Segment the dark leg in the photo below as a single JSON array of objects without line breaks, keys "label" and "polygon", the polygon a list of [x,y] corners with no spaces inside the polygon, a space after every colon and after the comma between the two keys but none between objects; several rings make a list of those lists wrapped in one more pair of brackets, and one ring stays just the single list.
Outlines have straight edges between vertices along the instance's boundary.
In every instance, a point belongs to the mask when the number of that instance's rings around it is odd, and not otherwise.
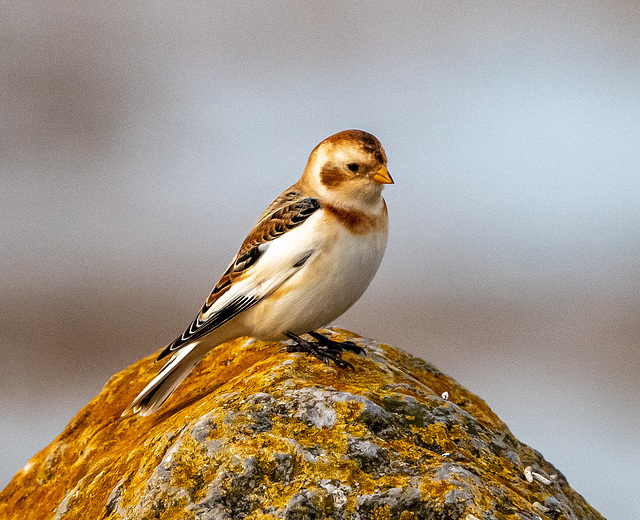
[{"label": "dark leg", "polygon": [[335,351],[339,353],[344,350],[350,351],[355,353],[359,355],[366,355],[365,350],[354,343],[350,341],[340,342],[334,341],[317,332],[309,332],[308,334],[318,341],[317,343],[331,351]]},{"label": "dark leg", "polygon": [[[281,349],[281,351],[292,352],[304,352],[317,358],[327,364],[332,361],[339,367],[344,369],[349,368],[354,369],[354,367],[349,363],[341,359],[341,351],[336,349],[330,349],[320,346],[320,343],[314,343],[306,340],[291,332],[287,332],[286,336],[295,341],[295,344],[286,346]],[[333,342],[339,345],[339,343]]]}]

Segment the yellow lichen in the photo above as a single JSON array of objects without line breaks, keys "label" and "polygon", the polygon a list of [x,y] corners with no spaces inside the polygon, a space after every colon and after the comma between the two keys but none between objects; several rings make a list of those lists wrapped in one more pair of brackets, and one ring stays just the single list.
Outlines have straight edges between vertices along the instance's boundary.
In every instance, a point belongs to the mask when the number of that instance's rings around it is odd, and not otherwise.
[{"label": "yellow lichen", "polygon": [[373,510],[373,519],[371,520],[390,520],[391,514],[390,507],[387,505],[383,505],[385,506],[378,507]]},{"label": "yellow lichen", "polygon": [[[100,394],[84,407],[52,444],[34,456],[25,470],[19,472],[0,495],[0,518],[52,519],[67,495],[65,520],[92,518],[119,518],[116,508],[129,513],[141,506],[140,518],[194,518],[196,505],[206,499],[209,487],[215,482],[219,492],[259,505],[245,517],[251,520],[276,520],[295,497],[304,492],[321,518],[332,518],[340,506],[344,518],[353,518],[359,506],[356,498],[394,490],[418,489],[423,503],[444,504],[446,495],[459,487],[462,481],[472,489],[475,508],[502,520],[518,516],[498,511],[490,489],[500,489],[511,508],[534,514],[533,501],[543,503],[546,495],[519,477],[520,468],[491,447],[490,435],[512,435],[484,402],[425,362],[380,343],[365,358],[346,352],[344,358],[356,366],[356,371],[338,370],[301,354],[276,353],[281,345],[237,339],[211,351],[157,413],[149,417],[119,417],[122,410],[158,371],[151,355],[112,377]],[[277,412],[262,401],[249,399],[254,394],[267,395],[279,403],[291,403],[292,392],[321,389],[326,393],[344,392],[359,398],[326,401],[326,416],[318,423],[304,421],[305,414]],[[472,478],[434,479],[434,470],[460,460],[460,467],[472,467],[476,479],[492,486],[478,485]],[[392,511],[390,506],[376,504],[371,513],[376,520],[417,520],[418,516],[411,510]],[[550,473],[555,470],[529,447],[518,445],[520,460]],[[588,518],[601,518],[563,482],[563,490]],[[155,479],[162,479],[164,490],[149,498],[154,504],[140,504]],[[191,434],[196,423],[205,416],[210,423],[198,439]],[[107,499],[118,486],[121,495],[111,511],[106,510]],[[368,400],[379,408],[371,417],[366,416],[362,399]],[[461,408],[468,414],[464,420],[450,422],[433,419],[446,416],[458,417]],[[339,340],[358,341],[359,336],[339,329]],[[468,441],[471,435],[486,448],[479,451]],[[449,402],[439,398],[447,390]],[[254,487],[238,489],[239,482]],[[478,422],[470,427],[468,416]]]}]

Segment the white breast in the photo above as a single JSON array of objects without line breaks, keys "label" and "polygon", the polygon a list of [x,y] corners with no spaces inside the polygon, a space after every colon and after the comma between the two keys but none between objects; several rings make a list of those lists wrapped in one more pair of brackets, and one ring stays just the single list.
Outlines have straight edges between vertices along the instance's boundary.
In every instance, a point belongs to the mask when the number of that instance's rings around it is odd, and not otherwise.
[{"label": "white breast", "polygon": [[244,313],[243,321],[249,335],[266,340],[281,339],[286,331],[302,334],[323,327],[341,315],[355,303],[365,291],[378,269],[386,247],[387,237],[386,221],[383,229],[362,235],[354,235],[321,209],[300,227],[290,231],[275,241],[260,261],[267,270],[273,264],[273,268],[285,258],[293,258],[291,252],[314,251],[304,267],[268,297]]}]

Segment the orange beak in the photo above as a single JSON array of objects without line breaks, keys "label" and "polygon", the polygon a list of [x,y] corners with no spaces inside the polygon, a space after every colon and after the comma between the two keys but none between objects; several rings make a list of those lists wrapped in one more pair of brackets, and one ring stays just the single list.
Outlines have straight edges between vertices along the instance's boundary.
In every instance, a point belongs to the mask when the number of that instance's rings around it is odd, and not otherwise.
[{"label": "orange beak", "polygon": [[373,177],[374,181],[380,184],[395,184],[386,167],[387,166],[382,166],[376,173]]}]

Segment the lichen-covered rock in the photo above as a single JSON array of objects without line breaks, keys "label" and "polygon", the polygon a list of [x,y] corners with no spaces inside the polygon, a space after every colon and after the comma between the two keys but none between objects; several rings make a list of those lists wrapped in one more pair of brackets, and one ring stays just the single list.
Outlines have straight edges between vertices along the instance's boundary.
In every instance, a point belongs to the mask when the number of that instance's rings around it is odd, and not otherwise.
[{"label": "lichen-covered rock", "polygon": [[340,370],[299,354],[276,353],[280,345],[240,339],[213,350],[154,416],[120,418],[120,413],[158,370],[151,355],[111,378],[100,394],[84,407],[52,444],[36,455],[0,494],[0,518],[33,519],[133,519],[266,520],[357,519],[362,520],[409,519],[553,519],[602,519],[568,484],[563,476],[537,452],[519,442],[483,401],[420,359],[345,331],[333,330],[339,339],[350,339],[367,349],[367,358],[346,354],[356,371]]}]

